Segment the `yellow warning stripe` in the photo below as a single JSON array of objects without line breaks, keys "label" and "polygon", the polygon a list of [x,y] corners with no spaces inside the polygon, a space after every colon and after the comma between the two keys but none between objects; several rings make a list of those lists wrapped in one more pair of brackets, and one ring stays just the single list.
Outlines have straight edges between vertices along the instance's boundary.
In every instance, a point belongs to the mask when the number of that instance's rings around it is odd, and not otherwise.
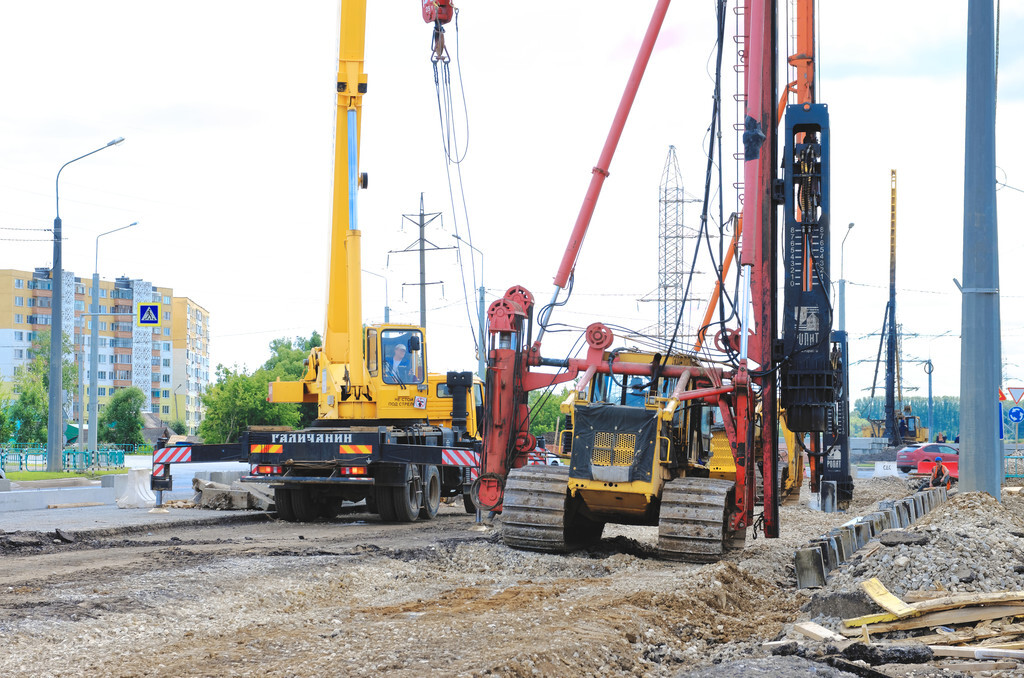
[{"label": "yellow warning stripe", "polygon": [[365,444],[363,445],[339,445],[339,454],[352,454],[369,455],[372,451],[372,445]]},{"label": "yellow warning stripe", "polygon": [[279,444],[254,444],[250,446],[250,454],[283,454],[283,445]]}]

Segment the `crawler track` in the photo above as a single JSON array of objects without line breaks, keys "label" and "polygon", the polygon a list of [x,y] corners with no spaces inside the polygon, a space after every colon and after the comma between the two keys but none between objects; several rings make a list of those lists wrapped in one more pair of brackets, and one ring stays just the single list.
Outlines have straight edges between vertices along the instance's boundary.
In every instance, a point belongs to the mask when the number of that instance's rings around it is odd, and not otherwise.
[{"label": "crawler track", "polygon": [[566,541],[566,492],[568,477],[568,467],[533,465],[512,470],[508,476],[505,488],[502,516],[502,536],[505,544],[513,548],[547,552],[565,552],[573,547]]},{"label": "crawler track", "polygon": [[728,532],[726,523],[728,508],[735,485],[732,481],[717,479],[686,477],[668,482],[663,490],[660,513],[658,548],[661,556],[668,559],[703,563],[718,561],[726,551]]}]

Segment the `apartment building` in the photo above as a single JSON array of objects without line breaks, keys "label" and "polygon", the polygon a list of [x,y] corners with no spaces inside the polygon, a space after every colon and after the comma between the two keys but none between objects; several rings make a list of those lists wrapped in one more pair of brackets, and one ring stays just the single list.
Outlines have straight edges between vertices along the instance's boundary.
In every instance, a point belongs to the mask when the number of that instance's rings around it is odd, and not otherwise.
[{"label": "apartment building", "polygon": [[[171,288],[156,286],[147,281],[120,277],[112,281],[100,280],[98,290],[98,316],[87,315],[92,301],[92,277],[80,278],[65,270],[62,283],[64,333],[73,338],[73,359],[86,386],[83,393],[67,392],[65,410],[70,419],[78,421],[89,401],[88,385],[91,374],[91,335],[93,323],[98,323],[97,401],[101,410],[118,389],[134,386],[149,396],[149,410],[167,422],[183,420],[190,434],[196,434],[204,412],[199,397],[209,384],[209,313],[188,297],[175,297]],[[49,268],[37,268],[33,271],[0,270],[0,381],[10,385],[17,368],[31,360],[31,345],[36,333],[50,328],[53,288]],[[138,305],[159,302],[162,316],[159,327],[137,326]]]}]

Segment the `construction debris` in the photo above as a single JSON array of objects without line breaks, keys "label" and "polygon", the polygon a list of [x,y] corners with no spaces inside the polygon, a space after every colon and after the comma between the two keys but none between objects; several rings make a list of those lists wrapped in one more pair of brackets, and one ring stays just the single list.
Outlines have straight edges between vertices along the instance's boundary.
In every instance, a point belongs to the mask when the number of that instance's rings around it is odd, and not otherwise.
[{"label": "construction debris", "polygon": [[269,489],[258,486],[236,482],[231,485],[204,480],[197,477],[193,479],[193,488],[197,493],[194,503],[201,508],[223,510],[243,510],[247,509],[264,510],[274,510],[273,495]]}]

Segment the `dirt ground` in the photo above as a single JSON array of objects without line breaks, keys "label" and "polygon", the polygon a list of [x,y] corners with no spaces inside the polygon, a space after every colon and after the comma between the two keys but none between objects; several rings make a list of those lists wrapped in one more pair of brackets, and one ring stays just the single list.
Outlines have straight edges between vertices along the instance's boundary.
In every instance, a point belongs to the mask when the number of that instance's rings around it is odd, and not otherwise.
[{"label": "dirt ground", "polygon": [[[808,508],[806,489],[801,504],[782,507],[782,539],[747,541],[747,548],[718,564],[699,566],[655,560],[656,528],[609,526],[599,547],[565,556],[512,551],[500,543],[500,524],[481,532],[460,508],[444,506],[435,521],[389,526],[366,514],[347,514],[329,523],[291,524],[269,519],[249,524],[165,529],[157,532],[67,543],[29,544],[0,551],[0,675],[9,676],[328,676],[482,676],[673,676],[714,669],[718,664],[766,662],[748,675],[810,675],[791,657],[767,660],[761,642],[779,637],[785,624],[798,620],[809,595],[794,589],[792,549],[882,500],[906,493],[901,482],[891,479],[859,482],[854,508],[846,514],[823,514]],[[784,659],[796,668],[770,670],[770,662]],[[843,675],[819,664],[814,675]]]}]

